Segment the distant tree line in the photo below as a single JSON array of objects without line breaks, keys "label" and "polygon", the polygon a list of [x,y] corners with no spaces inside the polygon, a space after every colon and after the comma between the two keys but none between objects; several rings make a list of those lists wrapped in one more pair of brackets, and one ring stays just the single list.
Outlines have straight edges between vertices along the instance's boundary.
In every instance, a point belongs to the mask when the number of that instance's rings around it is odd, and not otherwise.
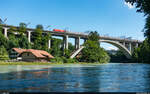
[{"label": "distant tree line", "polygon": [[133,64],[133,60],[132,59],[128,59],[121,50],[110,50],[114,52],[115,53],[108,52],[108,56],[109,55],[111,59],[110,58],[110,62],[115,63],[131,63],[132,62]]}]

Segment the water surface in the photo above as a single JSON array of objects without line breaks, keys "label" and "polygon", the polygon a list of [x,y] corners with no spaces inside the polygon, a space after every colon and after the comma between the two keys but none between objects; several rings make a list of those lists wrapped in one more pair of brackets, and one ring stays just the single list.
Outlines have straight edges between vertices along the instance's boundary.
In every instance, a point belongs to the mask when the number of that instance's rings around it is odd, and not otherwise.
[{"label": "water surface", "polygon": [[17,92],[150,92],[150,65],[148,64],[134,64],[130,63],[130,64],[117,63],[113,64],[114,63],[110,64],[98,65],[67,65],[45,66],[41,65],[31,66],[23,66],[21,65],[15,66],[9,65],[11,66],[0,66],[0,90]]}]

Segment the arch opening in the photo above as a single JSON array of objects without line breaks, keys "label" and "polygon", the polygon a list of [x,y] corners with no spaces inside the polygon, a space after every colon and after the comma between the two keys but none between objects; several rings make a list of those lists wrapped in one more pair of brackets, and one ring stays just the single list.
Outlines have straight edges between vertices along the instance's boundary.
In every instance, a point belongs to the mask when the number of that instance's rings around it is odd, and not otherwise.
[{"label": "arch opening", "polygon": [[132,57],[131,53],[125,46],[118,42],[109,40],[100,40],[100,42],[108,43],[116,47],[122,51],[125,56],[129,59],[131,59],[131,55]]}]

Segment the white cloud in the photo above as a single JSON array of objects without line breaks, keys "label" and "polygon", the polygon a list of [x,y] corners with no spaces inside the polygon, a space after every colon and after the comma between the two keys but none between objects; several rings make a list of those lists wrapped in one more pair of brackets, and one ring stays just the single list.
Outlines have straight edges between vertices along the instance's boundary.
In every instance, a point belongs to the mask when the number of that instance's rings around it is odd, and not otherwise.
[{"label": "white cloud", "polygon": [[127,5],[129,9],[132,9],[136,6],[132,5],[130,4],[132,3],[127,2],[129,3],[125,2],[123,3],[126,5]]}]

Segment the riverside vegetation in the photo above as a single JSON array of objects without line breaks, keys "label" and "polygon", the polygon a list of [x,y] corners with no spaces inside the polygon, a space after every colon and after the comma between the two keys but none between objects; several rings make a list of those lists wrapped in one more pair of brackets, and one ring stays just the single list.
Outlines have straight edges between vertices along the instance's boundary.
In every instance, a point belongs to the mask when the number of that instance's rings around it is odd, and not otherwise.
[{"label": "riverside vegetation", "polygon": [[144,34],[144,35],[146,38],[142,44],[137,48],[135,48],[135,49],[132,56],[133,57],[133,61],[136,62],[149,63],[150,65],[150,0],[124,0],[127,2],[131,3],[131,4],[136,6],[137,10],[137,12],[142,13],[144,13],[144,15],[146,18],[146,22],[143,30]]},{"label": "riverside vegetation", "polygon": [[[81,53],[82,54],[77,57],[79,58],[70,59],[69,57],[74,50],[75,48],[70,42],[69,44],[68,51],[66,48],[63,52],[63,47],[61,46],[63,43],[64,42],[60,39],[52,38],[50,33],[44,34],[42,34],[43,30],[43,26],[41,25],[37,25],[35,31],[32,35],[34,35],[31,37],[32,43],[29,43],[26,35],[26,31],[27,25],[24,23],[20,23],[19,26],[19,28],[12,27],[7,31],[11,31],[8,34],[8,38],[5,38],[3,34],[2,33],[2,25],[0,25],[0,56],[1,64],[4,65],[4,62],[1,61],[12,59],[8,57],[11,51],[11,49],[15,47],[15,48],[32,49],[44,50],[56,57],[49,62],[55,63],[59,63],[57,64],[64,63],[75,63],[79,62],[94,63],[104,63],[109,62],[110,58],[104,49],[100,47],[100,45],[98,41],[99,39],[99,34],[95,31],[91,31],[89,34],[88,40],[83,44],[85,47]],[[50,50],[48,47],[48,40],[51,39],[52,41],[52,46]],[[5,62],[6,65],[13,64],[10,62]],[[24,62],[24,63],[22,61],[22,64],[29,64],[30,65],[31,63]],[[41,62],[32,62],[36,64],[41,64]],[[20,64],[20,62],[16,63],[14,61],[14,64]],[[15,32],[19,33],[16,35],[13,33]],[[50,64],[48,63],[42,63],[45,64]]]}]

